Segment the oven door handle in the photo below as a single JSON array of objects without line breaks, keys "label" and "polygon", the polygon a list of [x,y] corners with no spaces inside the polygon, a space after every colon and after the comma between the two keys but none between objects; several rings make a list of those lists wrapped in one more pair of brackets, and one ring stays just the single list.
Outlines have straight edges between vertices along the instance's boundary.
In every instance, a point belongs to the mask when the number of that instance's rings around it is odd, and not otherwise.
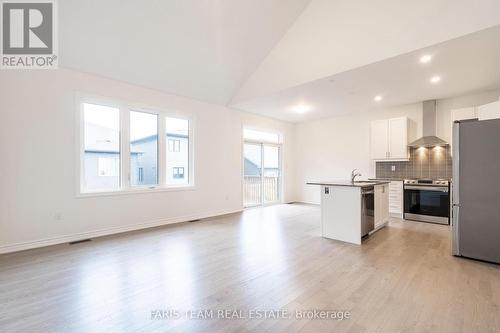
[{"label": "oven door handle", "polygon": [[405,186],[404,189],[413,190],[423,190],[427,191],[444,192],[449,192],[448,187],[442,187],[424,186]]}]

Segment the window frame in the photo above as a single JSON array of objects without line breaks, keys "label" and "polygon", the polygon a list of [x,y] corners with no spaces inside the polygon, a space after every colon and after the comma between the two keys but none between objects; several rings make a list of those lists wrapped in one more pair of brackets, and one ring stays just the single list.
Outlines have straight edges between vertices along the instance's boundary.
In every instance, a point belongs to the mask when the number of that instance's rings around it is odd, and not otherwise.
[{"label": "window frame", "polygon": [[[152,106],[83,93],[76,93],[75,101],[76,105],[75,129],[76,155],[76,197],[90,197],[103,196],[172,191],[195,190],[194,157],[194,137],[195,119],[191,113],[174,110],[167,110],[160,107]],[[120,149],[120,188],[116,190],[85,190],[84,141],[84,103],[101,105],[119,109],[120,123],[119,143]],[[158,115],[158,185],[131,185],[130,129],[130,110]],[[166,175],[168,147],[166,132],[166,117],[184,119],[188,121],[189,136],[188,141],[189,148],[188,153],[188,171],[190,176],[187,184],[168,185]]]}]

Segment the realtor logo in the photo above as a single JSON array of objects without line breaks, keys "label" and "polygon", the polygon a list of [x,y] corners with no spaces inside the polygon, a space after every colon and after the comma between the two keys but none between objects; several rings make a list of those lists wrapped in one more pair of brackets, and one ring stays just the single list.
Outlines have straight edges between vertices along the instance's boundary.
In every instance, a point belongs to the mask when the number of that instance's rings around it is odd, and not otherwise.
[{"label": "realtor logo", "polygon": [[55,0],[50,0],[26,2],[7,0],[1,2],[2,12],[2,50],[1,69],[44,69],[57,68],[57,56],[56,52],[57,48],[56,29]]}]

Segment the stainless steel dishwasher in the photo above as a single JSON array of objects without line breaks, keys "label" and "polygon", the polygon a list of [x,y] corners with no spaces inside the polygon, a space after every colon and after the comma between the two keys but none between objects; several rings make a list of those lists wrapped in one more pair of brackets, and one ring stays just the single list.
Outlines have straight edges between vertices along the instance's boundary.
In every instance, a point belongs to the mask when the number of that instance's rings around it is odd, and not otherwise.
[{"label": "stainless steel dishwasher", "polygon": [[374,230],[374,189],[373,185],[368,187],[363,187],[361,190],[361,235],[362,237],[367,235]]}]

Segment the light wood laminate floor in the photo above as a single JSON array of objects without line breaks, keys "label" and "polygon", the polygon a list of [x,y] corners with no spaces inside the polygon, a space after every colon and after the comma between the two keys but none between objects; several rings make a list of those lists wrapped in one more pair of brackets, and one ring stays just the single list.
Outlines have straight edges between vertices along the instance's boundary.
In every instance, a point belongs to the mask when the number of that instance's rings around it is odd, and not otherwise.
[{"label": "light wood laminate floor", "polygon": [[[61,245],[0,256],[0,332],[225,332],[230,331],[281,332],[500,332],[500,266],[450,256],[450,228],[445,226],[395,220],[358,246],[321,238],[319,227],[319,207],[295,204],[250,209],[242,213],[190,223],[185,223],[96,239],[91,242],[74,245]],[[185,310],[241,310],[245,316],[253,309],[279,310],[286,309],[292,314],[297,310],[349,310],[351,317],[345,320],[249,319],[179,319],[151,320],[151,313],[156,310],[174,310],[183,315]]]}]

